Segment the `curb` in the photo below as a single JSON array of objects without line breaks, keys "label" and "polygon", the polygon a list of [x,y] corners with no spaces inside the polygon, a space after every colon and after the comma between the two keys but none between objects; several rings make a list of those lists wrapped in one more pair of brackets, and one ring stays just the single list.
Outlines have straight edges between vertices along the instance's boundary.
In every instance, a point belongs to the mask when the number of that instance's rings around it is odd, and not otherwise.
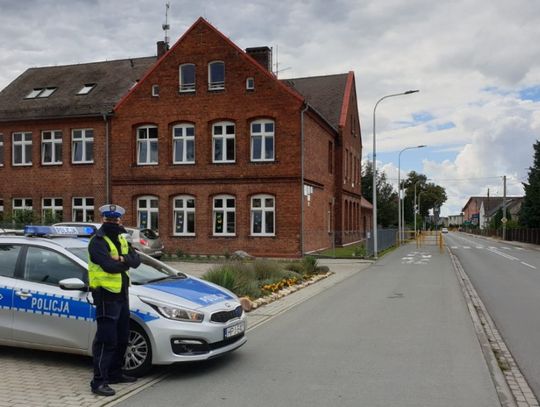
[{"label": "curb", "polygon": [[447,247],[457,277],[467,304],[476,334],[502,407],[538,407],[539,403],[520,370],[474,287],[464,270],[458,258],[452,253],[451,249]]}]

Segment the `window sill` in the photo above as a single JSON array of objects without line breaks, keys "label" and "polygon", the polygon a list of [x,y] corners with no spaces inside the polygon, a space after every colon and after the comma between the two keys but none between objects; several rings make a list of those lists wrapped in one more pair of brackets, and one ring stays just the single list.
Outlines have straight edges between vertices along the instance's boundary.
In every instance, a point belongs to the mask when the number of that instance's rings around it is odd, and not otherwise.
[{"label": "window sill", "polygon": [[80,162],[73,162],[70,164],[77,165],[83,165],[94,164],[94,161],[88,161],[82,162],[82,161]]},{"label": "window sill", "polygon": [[59,166],[63,165],[63,162],[56,162],[52,163],[41,163],[42,166]]},{"label": "window sill", "polygon": [[274,164],[278,162],[274,159],[270,160],[252,160],[254,159],[250,160],[250,164]]},{"label": "window sill", "polygon": [[31,167],[32,165],[32,163],[27,163],[23,164],[12,164],[13,167]]}]

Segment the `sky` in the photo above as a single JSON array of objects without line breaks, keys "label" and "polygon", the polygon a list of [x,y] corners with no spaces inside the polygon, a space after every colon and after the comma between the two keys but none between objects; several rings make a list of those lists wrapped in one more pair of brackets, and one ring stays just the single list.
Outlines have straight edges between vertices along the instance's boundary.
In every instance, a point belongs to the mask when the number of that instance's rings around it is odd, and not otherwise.
[{"label": "sky", "polygon": [[[533,145],[540,136],[540,48],[535,44],[540,37],[540,0],[530,0],[290,0],[286,2],[271,0],[190,0],[170,0],[169,18],[171,46],[201,15],[241,48],[272,46],[279,79],[335,74],[354,70],[363,141],[363,161],[373,160],[373,109],[380,97],[419,88],[418,93],[384,99],[376,109],[376,148],[377,168],[383,170],[391,182],[397,185],[398,171],[403,179],[410,170],[424,174],[433,182],[446,188],[448,200],[442,208],[442,215],[458,215],[470,196],[503,196],[503,175],[507,176],[507,196],[523,195],[523,185],[533,161]],[[0,90],[30,67],[61,65],[155,55],[156,42],[163,39],[162,25],[165,19],[165,0],[0,0]],[[407,149],[420,145],[428,147]]]}]

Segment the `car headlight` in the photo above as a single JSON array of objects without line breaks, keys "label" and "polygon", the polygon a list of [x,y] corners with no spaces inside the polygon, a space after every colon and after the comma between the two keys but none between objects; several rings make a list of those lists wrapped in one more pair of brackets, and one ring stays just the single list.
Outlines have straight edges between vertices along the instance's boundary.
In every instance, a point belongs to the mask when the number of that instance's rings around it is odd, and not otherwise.
[{"label": "car headlight", "polygon": [[204,314],[190,309],[156,302],[146,298],[139,297],[142,301],[153,307],[159,313],[166,318],[186,322],[194,322],[201,323],[204,318]]}]

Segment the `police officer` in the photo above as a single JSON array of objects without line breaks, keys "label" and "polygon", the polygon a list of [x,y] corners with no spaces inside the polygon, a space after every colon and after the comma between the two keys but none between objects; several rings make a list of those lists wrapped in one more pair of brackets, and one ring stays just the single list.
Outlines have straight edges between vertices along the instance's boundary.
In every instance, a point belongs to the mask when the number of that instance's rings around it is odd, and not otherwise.
[{"label": "police officer", "polygon": [[137,268],[140,264],[140,259],[138,255],[128,244],[124,235],[126,231],[121,224],[120,220],[126,211],[118,205],[107,204],[99,208],[103,224],[90,241],[88,248],[89,256],[89,283],[96,308],[97,331],[93,344],[93,354],[94,374],[91,387],[93,393],[104,396],[112,396],[116,393],[108,384],[134,382],[137,378],[123,374],[122,368],[125,352],[128,344],[130,315],[128,290],[129,284],[129,278],[128,271],[130,267]]}]

